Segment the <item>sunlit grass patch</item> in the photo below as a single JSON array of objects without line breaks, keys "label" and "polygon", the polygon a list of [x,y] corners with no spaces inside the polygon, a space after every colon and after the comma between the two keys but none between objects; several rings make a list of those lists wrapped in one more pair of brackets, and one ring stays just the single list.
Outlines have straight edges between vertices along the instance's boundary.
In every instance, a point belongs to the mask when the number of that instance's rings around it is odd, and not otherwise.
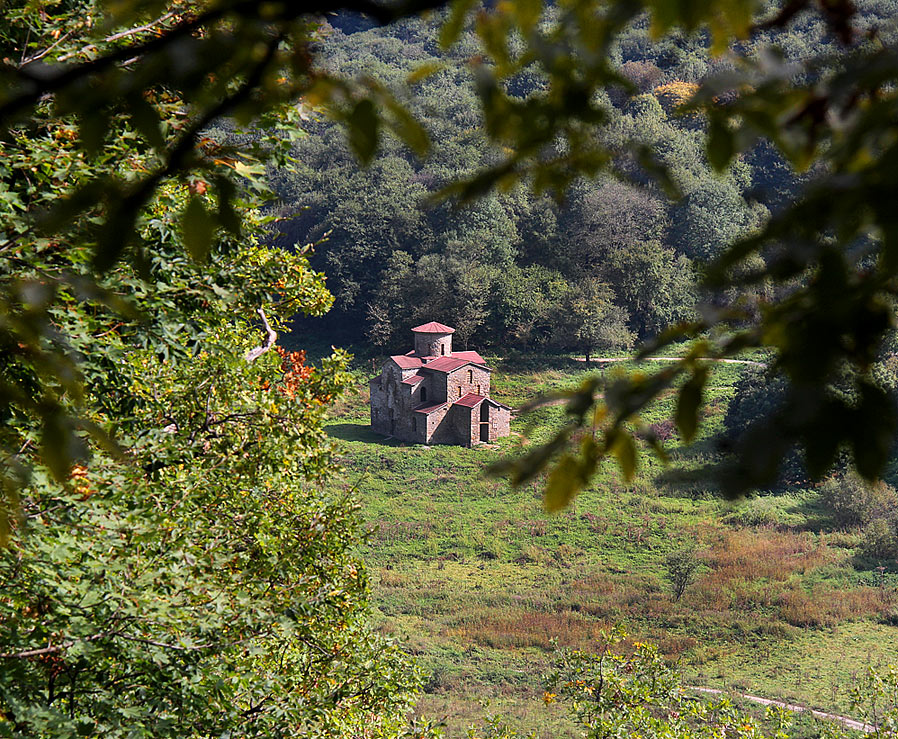
[{"label": "sunlit grass patch", "polygon": [[[513,435],[488,448],[431,447],[387,441],[369,433],[364,390],[335,411],[329,427],[346,473],[334,488],[356,491],[371,533],[361,552],[370,572],[373,601],[383,626],[401,639],[431,675],[424,706],[444,705],[456,729],[484,714],[475,696],[499,699],[510,713],[525,716],[529,727],[543,726],[526,702],[541,694],[541,680],[555,643],[593,650],[600,627],[622,621],[635,637],[656,642],[665,658],[680,662],[696,680],[719,685],[725,672],[773,697],[813,696],[822,707],[832,707],[827,679],[811,670],[797,691],[764,675],[764,659],[792,653],[807,634],[854,634],[849,625],[898,620],[889,588],[878,587],[877,572],[857,573],[853,556],[861,540],[857,531],[828,531],[832,524],[814,489],[759,496],[734,504],[721,500],[710,483],[659,484],[660,463],[645,456],[635,479],[625,484],[613,464],[604,464],[588,488],[562,514],[549,516],[543,511],[541,477],[517,489],[485,473],[491,462],[545,439],[564,418],[564,405],[547,406],[512,421]],[[693,471],[713,461],[717,452],[711,435],[720,428],[741,368],[726,364],[711,371],[703,436],[690,448],[680,448],[676,428],[670,422],[676,395],[668,392],[643,416],[646,423],[662,425],[677,464]],[[568,360],[549,361],[497,371],[494,395],[518,405],[542,394],[572,385],[598,369]],[[678,602],[664,562],[671,552],[693,546],[701,565]],[[859,648],[850,636],[826,642],[854,659]],[[564,736],[563,720],[552,736]]]}]

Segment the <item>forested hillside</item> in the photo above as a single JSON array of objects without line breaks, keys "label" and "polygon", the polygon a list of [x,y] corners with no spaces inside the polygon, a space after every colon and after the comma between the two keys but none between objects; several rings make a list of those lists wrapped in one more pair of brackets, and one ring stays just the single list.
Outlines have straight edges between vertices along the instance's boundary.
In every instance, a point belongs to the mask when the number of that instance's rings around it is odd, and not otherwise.
[{"label": "forested hillside", "polygon": [[[453,180],[490,165],[501,155],[486,139],[469,59],[481,53],[471,28],[448,54],[437,48],[442,15],[425,20],[407,20],[384,29],[368,27],[355,16],[332,16],[321,52],[328,66],[345,77],[372,76],[398,93],[424,125],[433,141],[432,155],[422,161],[395,140],[385,139],[382,151],[367,169],[359,169],[342,128],[324,119],[308,123],[308,135],[295,147],[295,166],[269,172],[284,205],[284,244],[324,241],[312,261],[326,272],[337,300],[328,322],[347,341],[368,339],[379,348],[402,346],[408,327],[437,317],[457,327],[460,342],[537,349],[592,351],[630,346],[672,322],[690,318],[698,296],[697,279],[706,263],[736,239],[752,232],[793,197],[803,176],[796,175],[770,144],[759,144],[719,176],[706,162],[703,118],[678,110],[707,75],[733,64],[727,55],[712,59],[701,36],[650,39],[647,19],[636,23],[618,41],[613,60],[634,90],[607,89],[602,103],[609,121],[597,134],[618,154],[616,165],[622,176],[576,182],[568,191],[536,196],[526,187],[490,193],[462,210],[432,197]],[[743,51],[755,55],[774,42],[788,58],[803,59],[835,50],[835,41],[818,15],[807,13],[796,16],[785,31],[756,35]],[[650,147],[669,170],[681,196],[673,200],[648,178],[640,160],[641,147]],[[898,8],[893,1],[864,2],[861,25],[887,29]],[[508,81],[507,90],[523,98],[545,83],[537,69]],[[436,70],[403,94],[406,81],[420,68]]]}]

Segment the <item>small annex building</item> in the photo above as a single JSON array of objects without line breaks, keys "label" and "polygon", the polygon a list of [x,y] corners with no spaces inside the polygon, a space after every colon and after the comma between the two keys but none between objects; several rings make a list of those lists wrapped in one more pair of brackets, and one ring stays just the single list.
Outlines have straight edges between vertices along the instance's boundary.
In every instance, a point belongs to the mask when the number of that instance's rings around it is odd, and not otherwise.
[{"label": "small annex building", "polygon": [[407,354],[390,356],[379,375],[370,380],[371,427],[376,432],[414,443],[472,446],[509,435],[511,408],[490,398],[491,370],[476,351],[452,351],[452,328],[436,321],[412,328],[415,349]]}]

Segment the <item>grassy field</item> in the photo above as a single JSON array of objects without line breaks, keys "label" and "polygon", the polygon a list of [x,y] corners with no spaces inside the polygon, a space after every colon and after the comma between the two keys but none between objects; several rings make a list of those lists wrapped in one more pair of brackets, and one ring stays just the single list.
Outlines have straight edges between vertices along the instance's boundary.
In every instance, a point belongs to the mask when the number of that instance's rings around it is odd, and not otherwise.
[{"label": "grassy field", "polygon": [[[449,737],[462,736],[473,719],[488,712],[502,712],[511,723],[548,737],[574,735],[561,709],[541,704],[542,679],[557,646],[593,647],[601,628],[622,622],[634,636],[656,642],[667,658],[678,663],[690,684],[736,689],[846,713],[852,677],[867,665],[898,660],[898,642],[893,625],[896,575],[857,560],[858,533],[835,531],[814,490],[755,497],[734,505],[719,499],[707,484],[664,475],[658,464],[646,458],[636,481],[625,485],[610,464],[567,512],[549,517],[542,511],[540,482],[515,490],[483,473],[487,464],[517,451],[561,419],[564,409],[550,406],[512,422],[513,436],[490,448],[425,447],[384,440],[368,430],[367,377],[360,374],[359,393],[334,408],[328,431],[338,443],[345,472],[334,486],[356,491],[372,534],[361,552],[368,566],[380,629],[402,638],[430,676],[420,711],[447,719]],[[626,366],[588,367],[567,359],[494,359],[494,397],[513,406],[578,381],[587,373],[624,371]],[[674,432],[670,441],[677,465],[693,470],[714,459],[713,432],[718,429],[742,367],[724,364],[714,368],[702,438],[688,449],[678,448]],[[694,546],[701,570],[678,602],[674,599],[664,563],[668,553]],[[670,415],[673,397],[666,397],[645,419],[660,424]]]}]

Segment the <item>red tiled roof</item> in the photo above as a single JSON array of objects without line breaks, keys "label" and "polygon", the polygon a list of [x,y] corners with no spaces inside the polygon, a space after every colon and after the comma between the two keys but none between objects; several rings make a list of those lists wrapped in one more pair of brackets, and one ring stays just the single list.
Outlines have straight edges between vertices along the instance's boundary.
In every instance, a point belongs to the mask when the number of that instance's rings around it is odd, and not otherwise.
[{"label": "red tiled roof", "polygon": [[412,332],[429,333],[454,333],[456,329],[437,322],[430,322],[416,327],[412,328]]},{"label": "red tiled roof", "polygon": [[479,353],[475,351],[456,351],[451,354],[451,357],[455,358],[466,359],[464,360],[480,364],[485,364],[485,361]]},{"label": "red tiled roof", "polygon": [[445,356],[426,363],[423,366],[424,369],[442,372],[451,372],[470,363],[470,360],[457,358],[453,356]]},{"label": "red tiled roof", "polygon": [[416,374],[406,379],[401,381],[404,384],[415,385],[424,380],[424,376],[420,375],[421,374]]},{"label": "red tiled roof", "polygon": [[475,407],[487,397],[472,393],[468,393],[461,398],[455,401],[454,405],[459,405],[470,408]]},{"label": "red tiled roof", "polygon": [[419,407],[413,412],[420,413],[429,414],[445,407],[448,403],[444,402],[435,405]]},{"label": "red tiled roof", "polygon": [[424,364],[420,358],[403,355],[394,355],[389,358],[396,363],[401,369],[408,369],[419,368]]},{"label": "red tiled roof", "polygon": [[491,398],[487,398],[488,402],[494,405],[505,409],[511,411],[512,409],[511,407],[507,405],[497,401]]}]

